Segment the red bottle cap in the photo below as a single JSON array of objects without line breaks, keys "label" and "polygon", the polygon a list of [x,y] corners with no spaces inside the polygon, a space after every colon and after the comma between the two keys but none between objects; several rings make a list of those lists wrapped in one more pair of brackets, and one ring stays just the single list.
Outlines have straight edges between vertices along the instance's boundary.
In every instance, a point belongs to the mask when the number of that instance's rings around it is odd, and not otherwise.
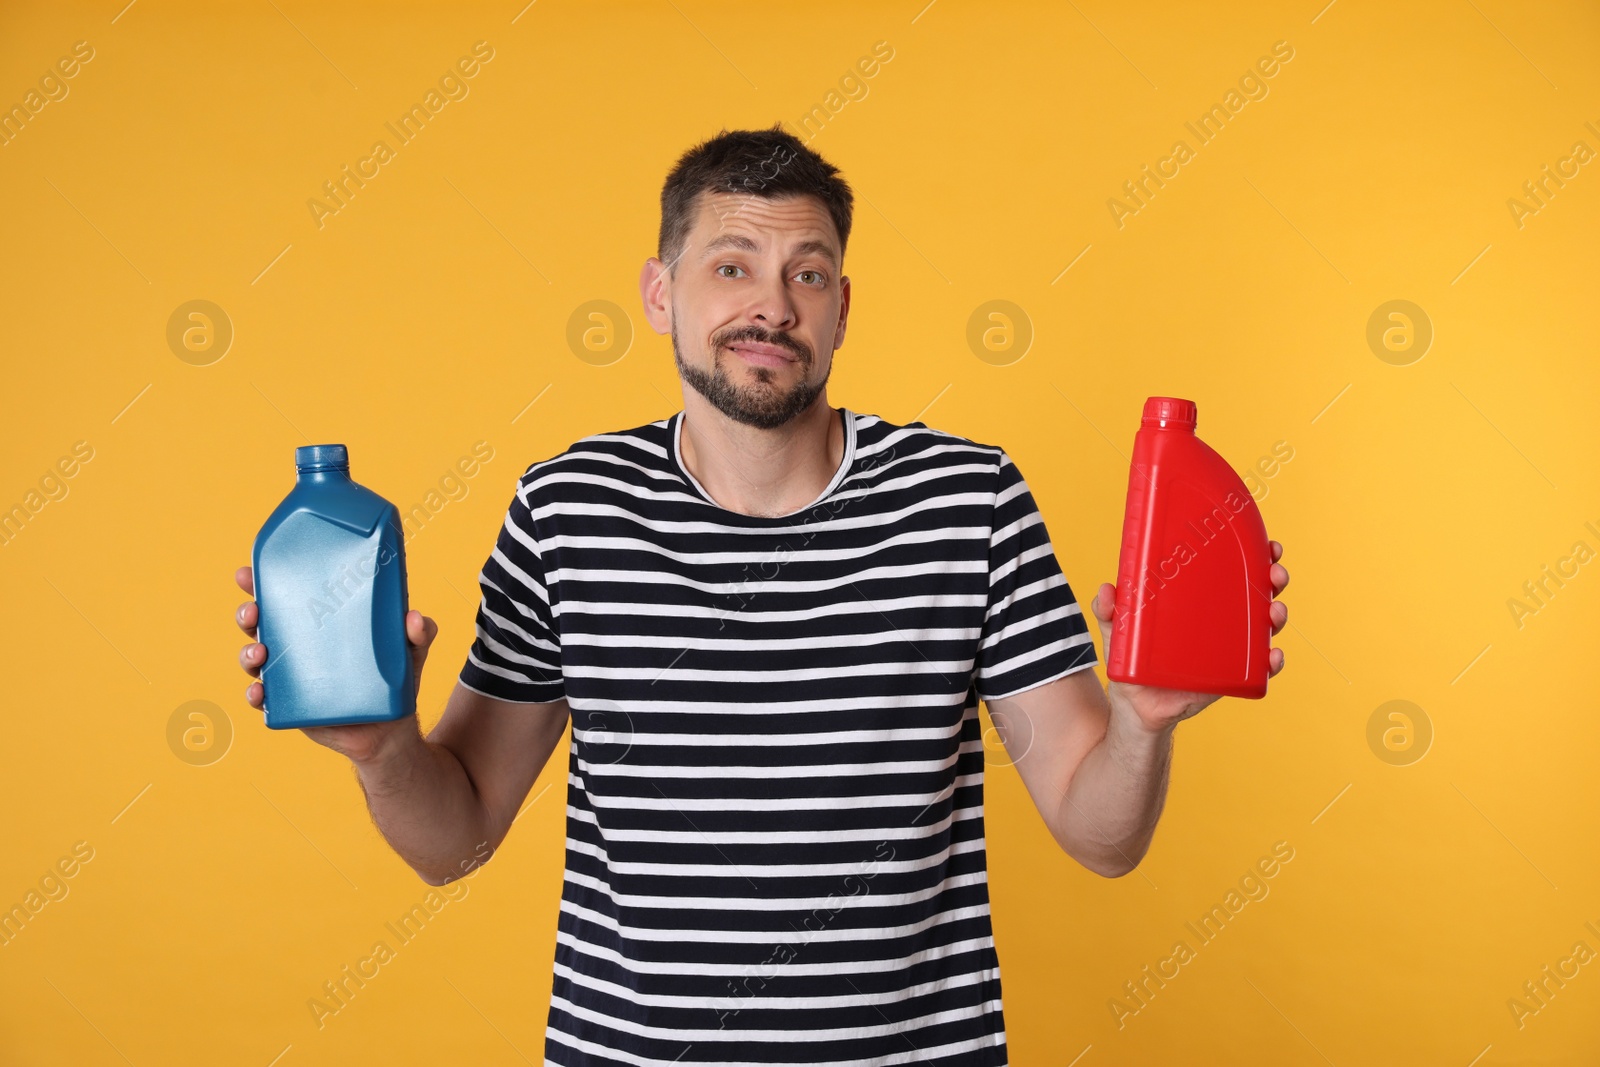
[{"label": "red bottle cap", "polygon": [[1194,430],[1197,423],[1197,406],[1194,401],[1170,397],[1149,397],[1144,406],[1141,425]]}]

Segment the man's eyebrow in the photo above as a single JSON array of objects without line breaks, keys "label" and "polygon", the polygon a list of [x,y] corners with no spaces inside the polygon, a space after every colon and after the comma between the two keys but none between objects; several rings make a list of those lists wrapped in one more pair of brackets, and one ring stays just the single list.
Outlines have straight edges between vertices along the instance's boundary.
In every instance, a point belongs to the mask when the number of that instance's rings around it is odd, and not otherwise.
[{"label": "man's eyebrow", "polygon": [[[731,248],[753,253],[760,252],[759,247],[755,241],[744,234],[732,233],[724,233],[709,241],[705,246],[700,257],[702,260],[719,250]],[[836,268],[838,264],[836,253],[827,242],[817,239],[811,239],[799,243],[793,250],[794,256],[814,253],[824,256]]]},{"label": "man's eyebrow", "polygon": [[759,251],[757,244],[750,238],[742,234],[732,233],[725,233],[708,241],[702,252],[701,259],[709,257],[713,252],[726,248],[731,248],[754,253]]},{"label": "man's eyebrow", "polygon": [[810,253],[818,254],[828,259],[833,266],[837,267],[838,263],[836,255],[832,247],[822,240],[812,239],[800,243],[794,250],[795,255],[802,255]]}]

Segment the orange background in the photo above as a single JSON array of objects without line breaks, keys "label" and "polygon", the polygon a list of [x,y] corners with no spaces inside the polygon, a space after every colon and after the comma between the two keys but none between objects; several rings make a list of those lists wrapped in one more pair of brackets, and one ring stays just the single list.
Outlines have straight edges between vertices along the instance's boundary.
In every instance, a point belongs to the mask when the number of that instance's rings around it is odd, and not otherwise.
[{"label": "orange background", "polygon": [[[1118,881],[1093,876],[1057,849],[998,746],[989,778],[990,877],[1014,1064],[1582,1064],[1600,1055],[1600,967],[1573,962],[1536,1013],[1507,1005],[1600,928],[1593,647],[1600,620],[1594,297],[1600,178],[1572,149],[1600,150],[1599,11],[1580,3],[1130,5],[818,4],[785,11],[689,0],[627,4],[108,3],[11,3],[0,15],[0,104],[20,103],[80,40],[94,52],[0,143],[0,190],[8,207],[1,263],[0,506],[28,512],[0,547],[8,699],[0,908],[56,887],[0,951],[0,1063],[173,1064],[520,1063],[541,1057],[562,859],[564,742],[500,853],[320,1028],[307,1004],[430,892],[375,833],[348,763],[294,734],[268,732],[244,699],[232,573],[292,478],[296,444],[345,441],[356,479],[400,505],[433,512],[408,543],[411,601],[441,624],[420,695],[424,727],[436,720],[471,640],[476,578],[522,470],[588,434],[654,421],[682,406],[668,343],[644,324],[635,283],[655,243],[660,182],[679,152],[718,131],[824,116],[803,132],[857,189],[853,319],[830,384],[833,403],[1006,446],[1030,482],[1075,591],[1113,579],[1131,442],[1146,395],[1197,401],[1200,435],[1242,471],[1287,450],[1254,485],[1291,574],[1285,669],[1262,702],[1225,699],[1179,728],[1167,810],[1142,867]],[[307,205],[480,40],[494,55],[338,212],[318,221]],[[1185,931],[1280,841],[1294,854],[1205,946]],[[1215,137],[1203,145],[1187,130],[1282,41],[1292,50]],[[1184,939],[1195,956],[1120,1026],[1110,1002]],[[1132,214],[1107,205],[1183,139],[1193,155]],[[198,299],[220,308],[185,347],[167,336],[175,311]],[[1389,343],[1368,344],[1368,320],[1395,299],[1415,305]],[[616,306],[586,347],[568,341],[574,313],[595,300]],[[1519,617],[1509,603],[1548,566],[1569,574]],[[1523,186],[1566,161],[1568,179],[1533,212]],[[494,458],[462,483],[440,482],[482,440]],[[69,478],[48,477],[79,441],[93,453]],[[880,41],[893,52],[869,78],[849,75]]]}]

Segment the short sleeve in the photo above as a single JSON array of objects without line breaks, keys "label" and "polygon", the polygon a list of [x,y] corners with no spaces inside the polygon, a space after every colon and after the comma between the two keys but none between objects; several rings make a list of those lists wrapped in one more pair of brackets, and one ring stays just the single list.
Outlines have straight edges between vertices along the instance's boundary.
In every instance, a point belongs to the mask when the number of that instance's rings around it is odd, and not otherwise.
[{"label": "short sleeve", "polygon": [[524,703],[548,703],[564,697],[558,626],[554,625],[545,561],[529,504],[529,479],[524,475],[510,504],[495,545],[478,576],[481,596],[476,618],[476,636],[458,679],[468,688],[499,700]]},{"label": "short sleeve", "polygon": [[1096,664],[1097,658],[1087,619],[1064,577],[1042,517],[1022,475],[1009,456],[1001,453],[989,551],[990,585],[987,610],[975,666],[977,694],[985,701],[1011,696]]}]

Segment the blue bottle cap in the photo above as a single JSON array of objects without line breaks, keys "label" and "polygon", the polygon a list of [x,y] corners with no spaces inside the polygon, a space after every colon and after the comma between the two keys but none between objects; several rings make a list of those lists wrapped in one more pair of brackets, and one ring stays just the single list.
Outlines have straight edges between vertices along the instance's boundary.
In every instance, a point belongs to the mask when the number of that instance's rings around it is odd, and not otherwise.
[{"label": "blue bottle cap", "polygon": [[295,460],[297,471],[320,470],[348,470],[349,462],[346,446],[342,444],[323,444],[297,447],[295,451]]}]

